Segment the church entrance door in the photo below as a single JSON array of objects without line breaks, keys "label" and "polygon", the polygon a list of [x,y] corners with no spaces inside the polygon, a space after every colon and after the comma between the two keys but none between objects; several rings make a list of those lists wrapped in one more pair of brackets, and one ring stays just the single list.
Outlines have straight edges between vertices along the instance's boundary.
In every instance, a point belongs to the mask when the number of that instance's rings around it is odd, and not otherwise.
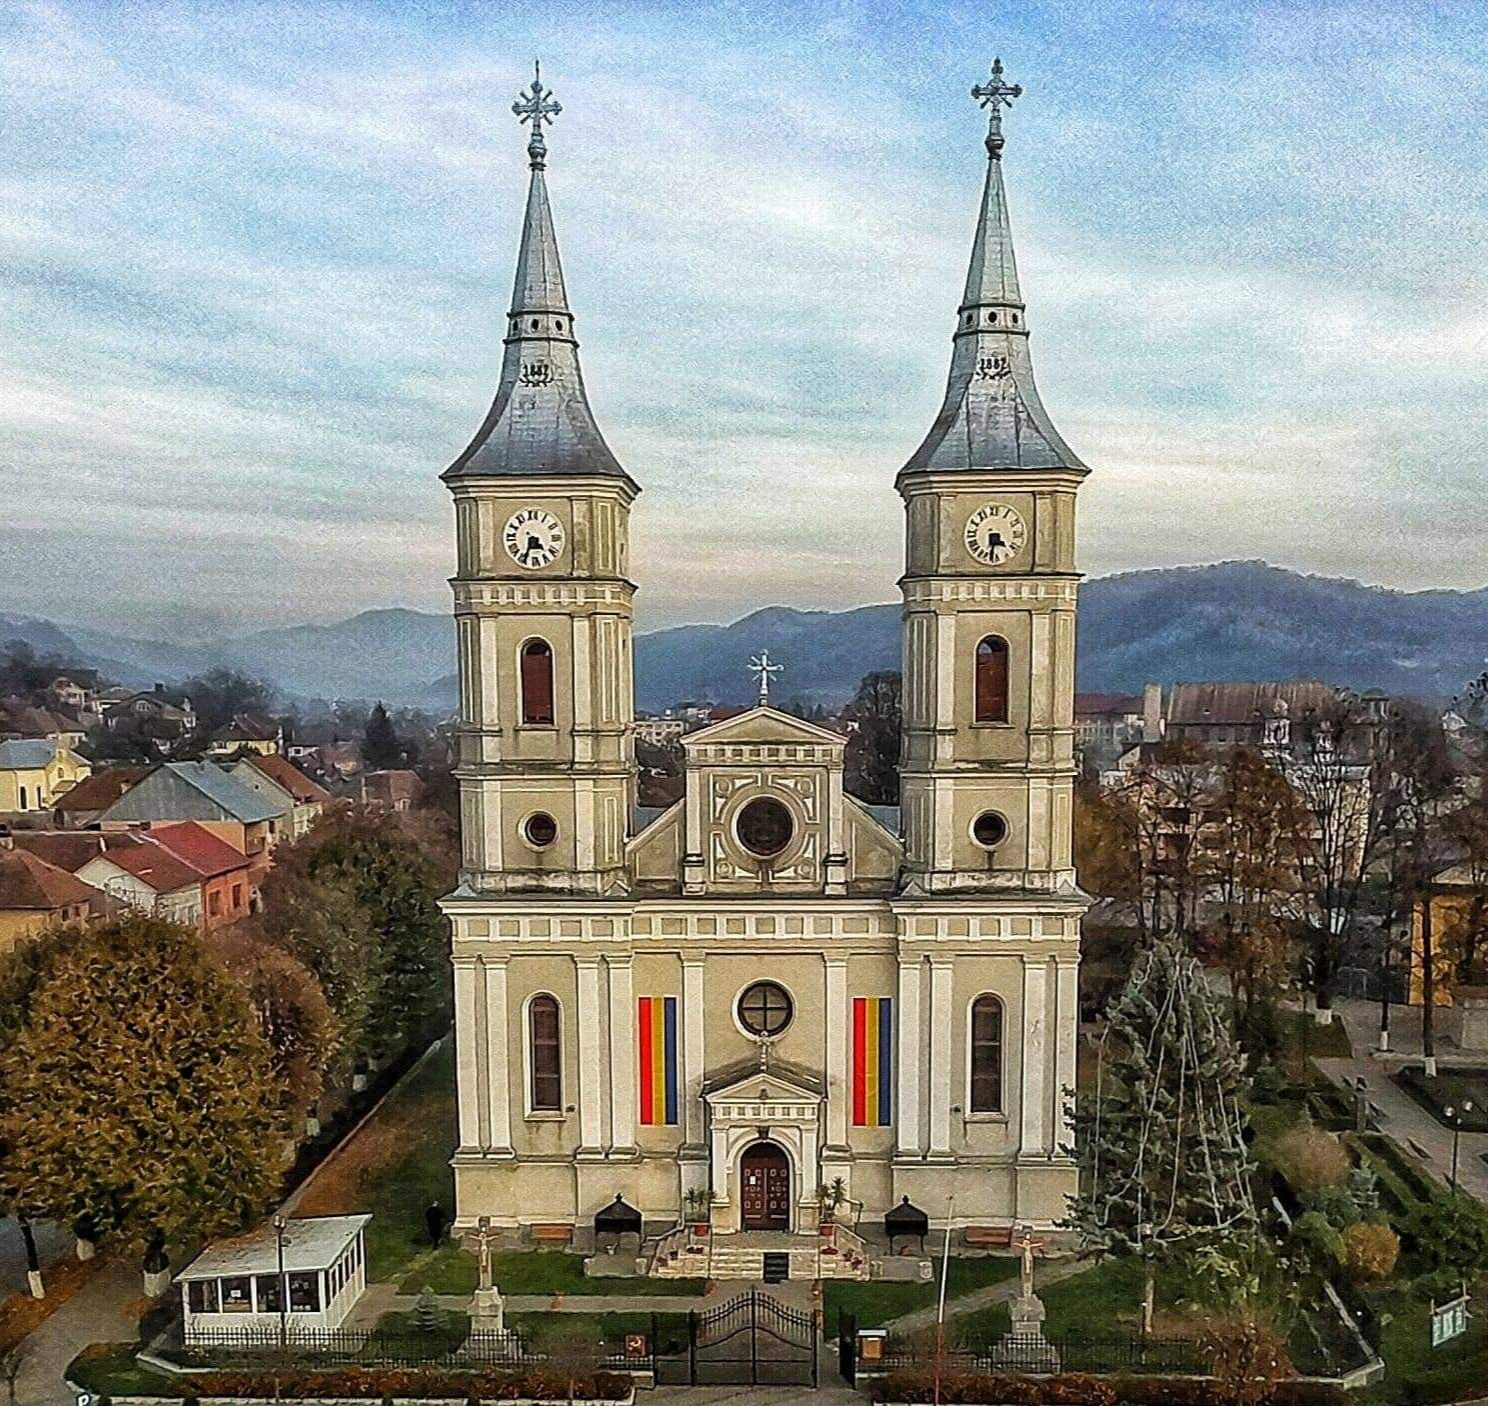
[{"label": "church entrance door", "polygon": [[752,1145],[744,1151],[741,1160],[741,1230],[788,1230],[790,1218],[790,1166],[785,1152],[776,1144],[762,1141]]}]

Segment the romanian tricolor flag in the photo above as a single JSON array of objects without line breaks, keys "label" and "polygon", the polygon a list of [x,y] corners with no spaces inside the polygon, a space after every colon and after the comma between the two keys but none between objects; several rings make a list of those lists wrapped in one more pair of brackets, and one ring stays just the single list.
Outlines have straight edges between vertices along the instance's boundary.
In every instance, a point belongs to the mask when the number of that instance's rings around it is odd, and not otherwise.
[{"label": "romanian tricolor flag", "polygon": [[861,1127],[886,1127],[892,1122],[893,1039],[892,997],[859,997],[852,1000],[853,1125]]},{"label": "romanian tricolor flag", "polygon": [[644,1125],[677,1125],[679,1121],[677,998],[673,996],[638,997],[638,1055],[640,1082],[640,1122]]}]

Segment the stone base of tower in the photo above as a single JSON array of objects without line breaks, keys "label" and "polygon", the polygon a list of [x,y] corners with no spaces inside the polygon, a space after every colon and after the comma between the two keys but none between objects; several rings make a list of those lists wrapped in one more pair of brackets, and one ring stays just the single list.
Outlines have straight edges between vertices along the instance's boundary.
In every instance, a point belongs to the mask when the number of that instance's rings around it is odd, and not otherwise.
[{"label": "stone base of tower", "polygon": [[953,1227],[1031,1225],[1044,1229],[1056,1227],[1068,1217],[1070,1200],[1078,1192],[1078,1172],[1073,1161],[1061,1158],[995,1164],[939,1162],[896,1162],[893,1167],[894,1205],[905,1195],[930,1217],[933,1235],[940,1233],[945,1223],[948,1197],[955,1196],[951,1212]]}]

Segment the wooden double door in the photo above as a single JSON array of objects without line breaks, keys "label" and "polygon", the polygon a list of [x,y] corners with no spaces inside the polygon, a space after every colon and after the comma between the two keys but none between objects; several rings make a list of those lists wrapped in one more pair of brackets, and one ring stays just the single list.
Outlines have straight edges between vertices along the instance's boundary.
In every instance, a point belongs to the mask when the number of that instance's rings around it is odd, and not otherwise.
[{"label": "wooden double door", "polygon": [[790,1226],[790,1166],[785,1152],[776,1144],[761,1141],[752,1145],[743,1152],[740,1167],[741,1193],[741,1229],[788,1231]]}]

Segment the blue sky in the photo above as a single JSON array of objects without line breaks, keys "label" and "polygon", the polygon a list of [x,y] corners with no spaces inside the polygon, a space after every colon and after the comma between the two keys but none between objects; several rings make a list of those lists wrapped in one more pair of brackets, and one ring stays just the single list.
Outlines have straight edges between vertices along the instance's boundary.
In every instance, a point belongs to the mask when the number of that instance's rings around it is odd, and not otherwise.
[{"label": "blue sky", "polygon": [[603,4],[0,3],[0,483],[6,503],[0,608],[162,634],[329,619],[377,605],[447,608],[451,512],[437,475],[478,425],[494,386],[525,184],[524,138],[509,109],[537,54],[564,110],[549,138],[551,192],[593,405],[613,448],[642,485],[633,556],[641,626],[730,618],[767,602],[833,608],[894,597],[903,522],[891,481],[938,408],[983,171],[983,119],[967,95],[997,53],[1027,92],[1007,119],[1006,169],[1039,386],[1064,436],[1094,470],[1082,494],[1081,564],[1089,573],[1244,556],[1403,587],[1483,585],[1488,326],[1487,23],[1478,3],[1301,3]]}]

